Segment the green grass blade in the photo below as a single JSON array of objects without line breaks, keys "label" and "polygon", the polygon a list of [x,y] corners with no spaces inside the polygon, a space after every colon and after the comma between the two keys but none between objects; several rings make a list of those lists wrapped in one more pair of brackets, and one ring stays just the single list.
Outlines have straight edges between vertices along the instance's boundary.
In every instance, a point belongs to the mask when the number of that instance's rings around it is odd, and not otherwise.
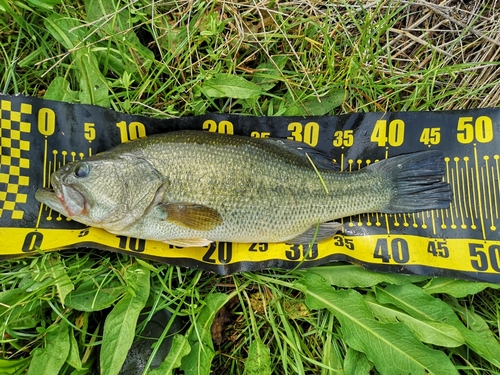
[{"label": "green grass blade", "polygon": [[81,28],[77,28],[79,24],[78,20],[60,15],[56,14],[52,14],[44,19],[44,24],[48,31],[50,32],[51,36],[64,46],[68,50],[72,50],[81,40],[85,38],[85,34]]},{"label": "green grass blade", "polygon": [[[80,87],[79,94],[79,99],[81,103],[99,105],[105,107],[109,107],[109,94],[108,85],[102,73],[97,60],[92,49],[86,46],[85,41],[89,42],[93,38],[87,38],[82,28],[79,28],[79,22],[75,19],[53,14],[45,19],[45,25],[55,39],[59,41],[68,51],[74,62],[74,66],[78,71],[79,83]],[[72,93],[68,86],[67,91],[71,98]],[[62,81],[61,86],[66,86]],[[49,94],[54,95],[50,91]]]},{"label": "green grass blade", "polygon": [[[312,166],[318,177],[322,186],[328,196],[329,192],[329,191],[327,186],[321,174],[314,163],[310,156],[309,157],[308,153],[305,153],[305,155]],[[318,227],[319,225],[321,223],[318,223]]]},{"label": "green grass blade", "polygon": [[289,106],[284,113],[284,115],[291,116],[319,116],[326,115],[330,113],[336,108],[340,106],[343,102],[346,95],[345,90],[332,90],[332,92],[321,98],[321,102],[316,98],[306,100],[299,104],[293,104]]},{"label": "green grass blade", "polygon": [[154,58],[154,53],[141,43],[137,35],[130,26],[134,21],[131,12],[131,6],[121,2],[113,0],[84,0],[85,8],[87,12],[87,22],[94,27],[92,29],[100,38],[109,40],[113,43],[101,43],[106,45],[105,50],[101,56],[105,67],[110,67],[121,75],[125,73],[133,74],[135,78],[140,79],[148,72]]}]

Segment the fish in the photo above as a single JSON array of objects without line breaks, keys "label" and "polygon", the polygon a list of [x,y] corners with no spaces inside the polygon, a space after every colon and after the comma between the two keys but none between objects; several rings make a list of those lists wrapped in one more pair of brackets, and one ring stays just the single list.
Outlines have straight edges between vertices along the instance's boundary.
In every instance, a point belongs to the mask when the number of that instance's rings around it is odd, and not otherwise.
[{"label": "fish", "polygon": [[35,197],[41,203],[71,219],[89,226],[102,228],[113,234],[163,242],[181,247],[206,246],[215,241],[246,243],[310,243],[332,237],[342,229],[342,224],[335,220],[364,213],[406,213],[449,208],[452,197],[450,185],[444,181],[445,165],[442,153],[437,150],[429,150],[396,156],[378,161],[356,171],[341,171],[327,154],[306,144],[286,139],[272,138],[259,139],[250,137],[189,130],[180,130],[154,135],[124,143],[96,155],[64,165],[50,176],[52,189],[42,188],[37,190]]}]

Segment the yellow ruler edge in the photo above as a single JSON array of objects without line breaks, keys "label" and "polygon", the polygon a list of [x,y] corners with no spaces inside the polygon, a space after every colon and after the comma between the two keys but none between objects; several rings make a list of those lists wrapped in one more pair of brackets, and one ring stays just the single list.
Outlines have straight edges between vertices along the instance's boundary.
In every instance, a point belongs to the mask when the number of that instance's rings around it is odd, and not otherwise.
[{"label": "yellow ruler edge", "polygon": [[213,265],[232,264],[242,262],[254,263],[278,260],[298,263],[316,261],[329,257],[343,255],[364,263],[384,265],[415,266],[422,266],[467,272],[481,272],[495,274],[500,274],[500,241],[449,238],[445,239],[427,238],[405,234],[391,235],[348,236],[338,235],[313,245],[295,245],[280,243],[275,244],[259,243],[215,243],[208,247],[180,248],[159,242],[116,236],[98,228],[88,228],[81,230],[13,228],[0,228],[0,248],[4,257],[16,257],[35,254],[38,249],[45,251],[53,251],[66,248],[85,247],[93,243],[98,243],[116,250],[139,256],[143,255],[162,259],[167,263],[173,259],[185,259]]}]

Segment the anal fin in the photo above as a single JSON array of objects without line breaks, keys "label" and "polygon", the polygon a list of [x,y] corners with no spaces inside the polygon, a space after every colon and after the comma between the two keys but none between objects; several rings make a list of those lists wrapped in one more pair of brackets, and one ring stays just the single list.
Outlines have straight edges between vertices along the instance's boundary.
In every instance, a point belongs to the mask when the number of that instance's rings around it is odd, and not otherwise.
[{"label": "anal fin", "polygon": [[336,222],[328,222],[326,223],[322,223],[318,226],[313,227],[309,229],[297,236],[289,240],[285,241],[286,243],[297,244],[306,244],[310,243],[314,240],[315,242],[319,242],[323,240],[334,236],[338,232],[343,228],[343,224]]},{"label": "anal fin", "polygon": [[181,247],[202,247],[207,246],[214,241],[202,238],[187,238],[185,239],[171,239],[164,241],[165,243],[170,244],[174,246]]}]

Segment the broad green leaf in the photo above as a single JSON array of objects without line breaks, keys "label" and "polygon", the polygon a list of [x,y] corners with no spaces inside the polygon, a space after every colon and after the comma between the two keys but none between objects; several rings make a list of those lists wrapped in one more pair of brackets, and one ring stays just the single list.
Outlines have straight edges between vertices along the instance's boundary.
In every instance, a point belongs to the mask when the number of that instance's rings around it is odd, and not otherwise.
[{"label": "broad green leaf", "polygon": [[90,48],[83,48],[85,49],[80,49],[75,52],[75,65],[79,71],[80,77],[80,91],[79,98],[81,103],[98,105],[104,107],[109,107],[108,85],[98,66],[97,60]]},{"label": "broad green leaf", "polygon": [[121,76],[124,72],[132,73],[136,73],[137,80],[148,71],[151,64],[154,59],[154,53],[140,42],[132,27],[133,18],[130,12],[130,7],[124,6],[120,1],[112,0],[85,0],[85,6],[87,17],[87,21],[95,26],[97,34],[104,39],[110,39],[114,44],[116,48],[112,48],[100,49],[101,57],[105,59],[105,63],[110,65],[113,70]]},{"label": "broad green leaf", "polygon": [[27,303],[16,306],[11,310],[10,314],[7,315],[8,319],[9,329],[24,329],[33,328],[37,326],[44,318],[44,306],[46,306],[46,303],[38,299],[34,298]]},{"label": "broad green leaf", "polygon": [[77,370],[84,370],[80,356],[78,344],[72,328],[70,328],[69,340],[70,342],[70,348],[68,356],[66,360],[67,363]]},{"label": "broad green leaf", "polygon": [[14,288],[4,291],[0,292],[0,315],[1,317],[4,313],[6,311],[18,302],[26,295],[25,288],[19,287],[21,288]]},{"label": "broad green leaf", "polygon": [[68,50],[71,50],[81,42],[86,36],[83,28],[79,27],[81,24],[79,20],[72,18],[59,15],[54,13],[44,19],[44,25],[50,33],[52,37],[56,39],[60,43]]},{"label": "broad green leaf", "polygon": [[222,98],[224,97],[238,99],[248,99],[262,94],[263,90],[257,85],[239,76],[234,75],[218,74],[214,78],[207,80],[202,84],[201,89],[206,96],[213,98]]},{"label": "broad green leaf", "polygon": [[32,6],[43,9],[47,10],[51,10],[53,7],[61,2],[61,0],[27,0],[28,3]]},{"label": "broad green leaf", "polygon": [[23,287],[28,293],[41,291],[45,290],[54,286],[54,281],[50,261],[49,262],[50,256],[44,257],[42,261],[34,264],[30,268],[30,274],[23,278],[23,279],[19,285]]},{"label": "broad green leaf", "polygon": [[94,373],[92,369],[90,369],[84,368],[86,369],[79,370],[75,370],[70,373],[70,375],[94,375]]},{"label": "broad green leaf", "polygon": [[125,295],[115,306],[106,319],[104,325],[104,331],[100,356],[101,374],[112,375],[118,374],[124,362],[133,341],[138,318],[148,299],[150,287],[149,270],[140,266],[134,265],[126,270],[126,273],[130,274],[127,279],[135,279],[135,285],[129,285],[129,287],[135,289],[133,293],[129,291]]},{"label": "broad green leaf", "polygon": [[288,59],[288,56],[275,56],[272,58],[273,62],[265,62],[258,65],[255,69],[254,74],[252,78],[252,82],[260,86],[263,91],[268,91],[274,87],[279,81],[282,77],[281,71],[284,67]]},{"label": "broad green leaf", "polygon": [[[31,295],[26,293],[26,288],[14,288],[0,293],[0,324],[8,324],[8,329],[27,329],[36,327],[43,318],[43,308],[45,302],[35,298],[30,298]],[[33,280],[31,280],[24,285],[33,285]]]},{"label": "broad green leaf", "polygon": [[148,375],[171,375],[173,371],[181,366],[182,358],[188,355],[191,350],[188,339],[183,335],[176,334],[173,338],[171,347],[169,352],[167,356],[159,367],[149,372]]},{"label": "broad green leaf", "polygon": [[271,374],[271,364],[270,351],[268,347],[258,338],[253,340],[249,348],[248,355],[247,359],[245,363],[245,375],[267,375]]},{"label": "broad green leaf", "polygon": [[351,348],[348,348],[344,362],[344,369],[345,375],[369,375],[371,370],[373,366],[368,360],[365,354],[361,352],[355,350]]},{"label": "broad green leaf", "polygon": [[189,354],[182,359],[182,363],[180,369],[183,370],[185,375],[207,375],[211,373],[211,365],[212,361],[215,356],[215,351],[212,345],[208,346],[198,341],[191,345],[191,350]]},{"label": "broad green leaf", "polygon": [[500,285],[486,283],[480,282],[474,282],[462,280],[455,279],[439,278],[434,278],[425,286],[422,288],[429,294],[447,294],[452,296],[456,298],[462,298],[468,295],[475,294],[483,290],[488,287],[491,287],[496,289],[500,288]]},{"label": "broad green leaf", "polygon": [[74,66],[78,71],[79,83],[80,87],[79,94],[79,99],[81,103],[99,105],[105,107],[109,107],[109,94],[107,82],[100,70],[95,56],[91,48],[86,46],[91,44],[93,38],[87,39],[83,28],[78,27],[80,24],[78,20],[54,14],[45,19],[44,23],[49,31],[55,39],[59,41],[67,50],[71,51],[70,55],[74,62]]},{"label": "broad green leaf", "polygon": [[[401,286],[389,286],[383,290],[377,287],[377,300],[382,303],[390,303],[398,307],[414,317],[421,319],[433,320],[447,323],[456,327],[464,339],[467,346],[496,366],[500,367],[500,343],[494,338],[493,334],[481,318],[467,310],[463,313],[464,317],[464,321],[468,322],[471,329],[466,328],[457,316],[451,307],[443,301],[433,297],[415,285],[409,284]],[[480,326],[482,329],[474,330],[475,326]]]},{"label": "broad green leaf", "polygon": [[354,290],[335,291],[326,281],[317,275],[310,273],[296,285],[306,294],[306,304],[313,309],[325,308],[332,312],[340,322],[345,341],[349,347],[364,353],[375,366],[379,372],[390,375],[404,374],[459,374],[449,359],[443,352],[431,349],[422,344],[413,334],[407,326],[402,323],[381,323],[375,320],[371,312],[368,308],[362,296]]},{"label": "broad green leaf", "polygon": [[216,314],[228,300],[228,296],[223,293],[214,293],[208,295],[205,301],[205,305],[201,311],[196,321],[196,327],[193,327],[190,333],[189,338],[190,341],[198,341],[199,337],[204,343],[212,343],[211,334],[211,327]]},{"label": "broad green leaf", "polygon": [[206,375],[210,374],[212,360],[215,355],[211,333],[211,327],[216,314],[220,309],[228,300],[228,295],[221,293],[209,294],[205,301],[206,305],[204,306],[192,327],[188,338],[191,346],[191,350],[189,354],[183,358],[181,368],[185,373],[185,375]]},{"label": "broad green leaf", "polygon": [[0,374],[11,375],[25,373],[24,369],[25,370],[28,366],[31,359],[29,358],[23,358],[19,359],[0,359]]},{"label": "broad green leaf", "polygon": [[44,95],[44,99],[61,101],[65,102],[69,102],[73,103],[78,102],[79,96],[77,91],[71,90],[70,85],[68,81],[62,77],[56,77],[49,86]]},{"label": "broad green leaf", "polygon": [[97,276],[99,277],[89,279],[85,281],[69,294],[66,300],[66,305],[77,310],[89,312],[102,310],[112,305],[125,291],[126,287],[115,278],[107,279],[103,276]]},{"label": "broad green leaf", "polygon": [[364,287],[368,287],[383,283],[401,285],[409,283],[417,282],[428,279],[428,277],[416,276],[409,276],[397,274],[388,274],[369,271],[355,265],[347,264],[341,264],[343,265],[338,265],[314,267],[307,270],[307,272],[315,273],[325,279],[329,284],[344,288]]},{"label": "broad green leaf", "polygon": [[286,111],[285,111],[284,115],[289,116],[310,116],[315,115],[320,116],[325,115],[329,113],[334,109],[338,107],[343,103],[345,96],[345,90],[341,89],[337,90],[334,90],[326,96],[320,98],[320,101],[316,98],[305,101],[301,103],[296,103],[290,104]]},{"label": "broad green leaf", "polygon": [[37,348],[32,353],[32,359],[27,375],[58,375],[67,358],[70,350],[70,345],[68,325],[65,321],[61,321],[55,330],[49,331],[46,335],[44,342],[44,348]]},{"label": "broad green leaf", "polygon": [[65,267],[61,262],[59,253],[56,253],[51,256],[51,262],[52,266],[50,267],[51,275],[54,280],[59,297],[62,306],[64,306],[65,298],[70,292],[74,290],[74,286],[71,280],[67,274]]},{"label": "broad green leaf", "polygon": [[457,347],[465,343],[464,339],[457,328],[453,325],[429,320],[421,320],[413,317],[403,312],[367,299],[365,297],[365,300],[374,314],[380,321],[395,322],[401,321],[405,323],[419,339],[423,342],[435,345],[447,347]]},{"label": "broad green leaf", "polygon": [[458,314],[462,315],[462,319],[470,330],[461,324],[458,327],[468,346],[478,354],[494,365],[500,368],[500,344],[497,338],[490,329],[485,321],[479,315],[468,309],[458,310]]},{"label": "broad green leaf", "polygon": [[410,315],[418,319],[454,324],[457,318],[453,310],[448,304],[441,300],[433,297],[428,294],[421,288],[412,284],[398,286],[396,285],[390,285],[385,288],[375,287],[377,301],[383,304],[392,304],[405,311]]}]

